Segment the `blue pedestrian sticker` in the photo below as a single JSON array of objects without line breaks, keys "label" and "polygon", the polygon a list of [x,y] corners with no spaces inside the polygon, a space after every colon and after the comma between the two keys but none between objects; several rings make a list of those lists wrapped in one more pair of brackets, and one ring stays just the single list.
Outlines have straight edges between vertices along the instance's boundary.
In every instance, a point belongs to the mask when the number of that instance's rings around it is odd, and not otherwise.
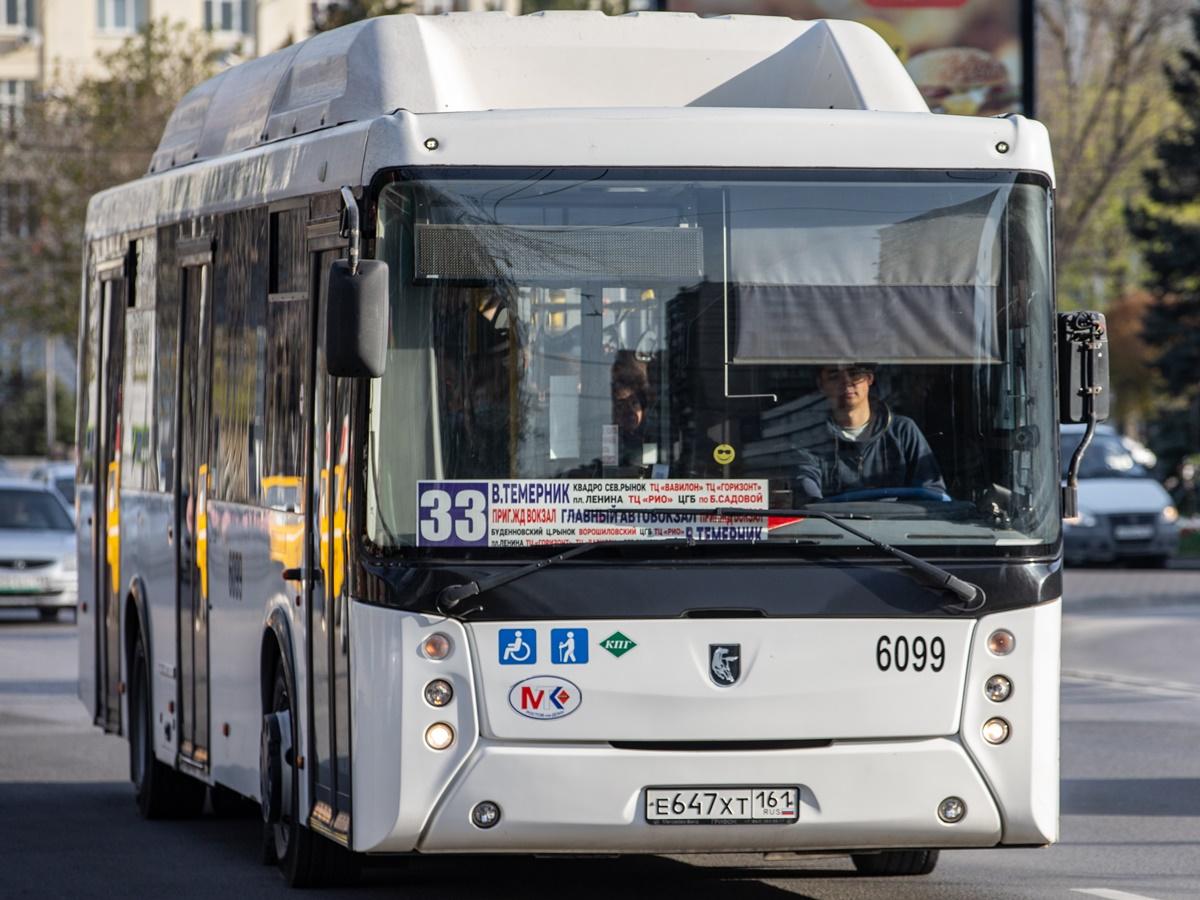
[{"label": "blue pedestrian sticker", "polygon": [[551,662],[555,664],[588,664],[588,629],[575,627],[551,629]]},{"label": "blue pedestrian sticker", "polygon": [[534,628],[504,628],[499,630],[499,661],[501,665],[531,665],[537,663],[537,636]]}]

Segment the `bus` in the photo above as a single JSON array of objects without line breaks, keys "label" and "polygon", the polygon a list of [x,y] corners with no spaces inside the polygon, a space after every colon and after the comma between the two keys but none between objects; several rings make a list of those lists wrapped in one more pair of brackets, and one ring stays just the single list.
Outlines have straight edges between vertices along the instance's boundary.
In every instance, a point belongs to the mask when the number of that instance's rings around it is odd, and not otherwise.
[{"label": "bus", "polygon": [[1052,270],[1053,167],[1045,128],[1018,115],[987,119],[933,115],[885,42],[854,22],[572,13],[378,17],[331,31],[223,72],[190,91],[173,111],[145,177],[94,196],[88,208],[78,363],[79,694],[101,728],[127,737],[136,805],[149,819],[257,804],[265,854],[294,886],[349,880],[368,855],[845,852],[863,874],[928,874],[943,848],[1046,846],[1058,837],[1058,695],[1062,560],[1058,420],[1094,421],[1102,406],[1103,328],[1055,315]]}]

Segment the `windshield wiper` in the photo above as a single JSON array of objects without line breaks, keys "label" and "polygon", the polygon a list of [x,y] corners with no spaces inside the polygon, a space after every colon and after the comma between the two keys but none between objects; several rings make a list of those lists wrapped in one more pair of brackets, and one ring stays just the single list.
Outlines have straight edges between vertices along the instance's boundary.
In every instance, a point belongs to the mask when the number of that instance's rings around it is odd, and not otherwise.
[{"label": "windshield wiper", "polygon": [[[921,582],[936,590],[949,592],[963,602],[954,609],[964,612],[975,612],[986,604],[986,595],[981,588],[956,576],[944,569],[871,536],[848,524],[845,520],[870,520],[869,515],[851,513],[837,514],[808,509],[754,509],[719,507],[684,507],[648,509],[612,510],[624,514],[685,514],[733,517],[780,517],[815,518],[824,520],[902,561],[917,573]],[[588,553],[601,547],[616,548],[633,546],[663,548],[686,546],[691,547],[701,543],[695,540],[652,539],[643,541],[598,541],[577,545],[519,568],[462,584],[450,585],[439,591],[435,606],[443,615],[452,616],[463,601],[525,577],[544,568]],[[477,606],[460,612],[456,616],[465,616],[481,608]],[[744,543],[720,541],[712,544]]]},{"label": "windshield wiper", "polygon": [[661,547],[693,546],[698,542],[691,540],[664,539],[640,541],[597,541],[576,545],[551,556],[537,560],[519,568],[462,584],[450,585],[440,590],[435,604],[438,611],[447,616],[464,616],[481,608],[477,606],[455,614],[454,610],[465,600],[518,580],[547,567],[585,554],[601,547],[614,548],[651,545]]},{"label": "windshield wiper", "polygon": [[[932,588],[949,592],[963,602],[953,608],[963,612],[976,612],[986,604],[986,594],[979,586],[959,578],[941,567],[922,559],[863,532],[847,523],[847,519],[870,519],[870,516],[855,514],[836,514],[804,508],[796,509],[759,509],[714,508],[695,510],[698,514],[789,517],[821,519],[861,539],[905,563],[917,573],[921,582]],[[659,512],[680,512],[685,510],[675,509],[663,510]]]}]

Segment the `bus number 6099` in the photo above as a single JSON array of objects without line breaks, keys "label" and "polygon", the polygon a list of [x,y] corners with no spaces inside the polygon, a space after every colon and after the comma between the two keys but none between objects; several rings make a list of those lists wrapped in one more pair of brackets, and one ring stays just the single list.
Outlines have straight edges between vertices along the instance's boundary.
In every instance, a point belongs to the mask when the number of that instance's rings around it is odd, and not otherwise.
[{"label": "bus number 6099", "polygon": [[903,672],[909,669],[919,672],[924,671],[927,667],[934,672],[940,672],[945,664],[945,648],[943,638],[934,636],[929,642],[922,636],[911,638],[904,636],[893,637],[886,636],[879,637],[876,646],[876,662],[880,671],[888,671],[892,669]]}]

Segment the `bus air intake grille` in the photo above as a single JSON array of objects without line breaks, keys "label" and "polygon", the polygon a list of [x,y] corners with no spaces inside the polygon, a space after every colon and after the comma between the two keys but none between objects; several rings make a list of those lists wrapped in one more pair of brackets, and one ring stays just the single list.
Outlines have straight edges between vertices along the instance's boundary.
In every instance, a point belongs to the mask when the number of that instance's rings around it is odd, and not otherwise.
[{"label": "bus air intake grille", "polygon": [[752,741],[609,741],[613,749],[658,752],[748,752],[826,748],[832,745],[832,740],[770,740]]}]

